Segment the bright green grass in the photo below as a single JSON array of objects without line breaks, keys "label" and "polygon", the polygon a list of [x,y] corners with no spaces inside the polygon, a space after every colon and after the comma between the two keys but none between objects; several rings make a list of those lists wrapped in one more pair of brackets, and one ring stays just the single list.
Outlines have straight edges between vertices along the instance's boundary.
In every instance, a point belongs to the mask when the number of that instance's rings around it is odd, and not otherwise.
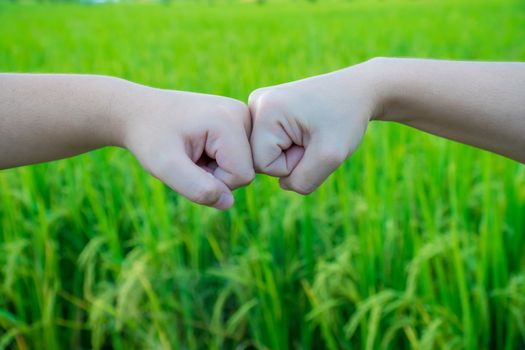
[{"label": "bright green grass", "polygon": [[[224,213],[192,205],[146,174],[124,150],[103,150],[70,160],[0,172],[0,348],[31,349],[113,348],[118,349],[291,349],[525,349],[525,167],[497,156],[446,141],[399,126],[373,124],[360,148],[315,194],[305,198],[280,191],[275,181],[261,176],[247,189],[236,192],[236,207]],[[221,94],[245,100],[251,89],[337,69],[376,56],[404,56],[496,60],[525,60],[525,5],[500,1],[495,3],[383,2],[375,3],[234,5],[136,5],[96,6],[62,5],[0,6],[0,71],[97,73],[114,75],[155,86]]]}]

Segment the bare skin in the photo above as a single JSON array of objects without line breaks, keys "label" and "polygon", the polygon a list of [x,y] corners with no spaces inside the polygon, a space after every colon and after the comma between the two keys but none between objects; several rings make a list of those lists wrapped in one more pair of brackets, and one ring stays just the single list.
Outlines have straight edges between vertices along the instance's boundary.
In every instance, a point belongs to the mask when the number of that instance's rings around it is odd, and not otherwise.
[{"label": "bare skin", "polygon": [[249,140],[251,121],[248,109],[242,102],[233,99],[217,96],[150,88],[119,79],[101,76],[59,75],[0,74],[0,169],[8,168],[64,158],[107,146],[118,146],[128,148],[147,170],[176,191],[193,201],[220,209],[225,209],[233,205],[232,189],[251,183],[254,176]]},{"label": "bare skin", "polygon": [[[399,122],[434,134],[492,151],[524,163],[525,159],[525,63],[485,63],[379,58],[329,74],[253,91],[249,100],[251,113],[243,103],[229,98],[186,92],[155,89],[115,78],[99,76],[61,75],[0,74],[0,169],[8,168],[68,157],[106,146],[118,146],[128,148],[149,172],[192,201],[225,210],[233,204],[232,190],[252,182],[255,171],[279,177],[282,188],[305,194],[312,192],[357,148],[370,120],[378,120]],[[249,140],[253,120],[250,146]]]},{"label": "bare skin", "polygon": [[525,163],[525,63],[458,62],[434,60],[377,58],[336,72],[275,86],[258,89],[251,94],[249,101],[253,123],[251,142],[255,169],[259,172],[279,177],[282,188],[304,194],[312,192],[349,156],[356,150],[370,121],[377,120],[398,122],[443,137],[488,150]]}]

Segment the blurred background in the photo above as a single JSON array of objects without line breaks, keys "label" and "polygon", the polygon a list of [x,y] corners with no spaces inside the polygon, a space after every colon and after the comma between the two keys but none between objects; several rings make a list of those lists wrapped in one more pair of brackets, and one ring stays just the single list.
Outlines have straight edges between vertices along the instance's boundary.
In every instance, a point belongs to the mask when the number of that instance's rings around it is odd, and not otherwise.
[{"label": "blurred background", "polygon": [[[315,193],[306,197],[280,191],[275,180],[261,175],[247,188],[236,192],[236,207],[223,213],[191,204],[145,173],[126,150],[108,148],[67,160],[0,172],[0,349],[508,349],[525,349],[525,166],[501,157],[402,127],[374,121],[358,151]],[[517,61],[525,59],[525,1],[420,0],[342,1],[120,1],[89,0],[62,2],[13,0],[0,2],[0,72],[40,72],[106,74],[164,88],[227,95],[245,101],[253,89],[331,71],[378,56]]]}]

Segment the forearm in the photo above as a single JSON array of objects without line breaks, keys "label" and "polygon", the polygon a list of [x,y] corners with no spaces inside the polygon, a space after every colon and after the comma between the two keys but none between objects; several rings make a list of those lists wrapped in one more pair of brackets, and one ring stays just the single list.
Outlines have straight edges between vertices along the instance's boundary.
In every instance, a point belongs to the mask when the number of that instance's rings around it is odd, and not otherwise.
[{"label": "forearm", "polygon": [[430,133],[495,152],[525,163],[525,63],[462,62],[415,59],[376,59],[371,61],[377,75],[377,90],[383,105],[376,119],[402,123]]},{"label": "forearm", "polygon": [[120,93],[128,83],[111,77],[80,75],[0,74],[0,169],[64,158],[109,145],[118,145],[119,139],[117,122],[112,116],[112,101],[115,95]]}]

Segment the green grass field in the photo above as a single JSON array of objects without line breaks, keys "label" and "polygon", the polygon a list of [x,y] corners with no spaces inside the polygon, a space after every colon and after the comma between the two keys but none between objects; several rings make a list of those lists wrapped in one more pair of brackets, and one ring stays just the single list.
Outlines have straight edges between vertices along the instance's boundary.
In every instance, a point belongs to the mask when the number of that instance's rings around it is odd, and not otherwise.
[{"label": "green grass field", "polygon": [[[191,204],[145,173],[125,150],[105,149],[68,160],[0,172],[0,349],[502,349],[525,349],[525,167],[509,160],[396,125],[372,123],[360,149],[314,195],[303,197],[281,191],[275,180],[260,175],[250,187],[236,192],[236,207],[224,213]],[[250,90],[340,68],[377,56],[404,56],[486,60],[525,60],[525,6],[523,2],[361,1],[340,3],[198,4],[146,5],[0,5],[0,72],[66,72],[108,74],[160,87],[227,95],[246,101]]]}]

